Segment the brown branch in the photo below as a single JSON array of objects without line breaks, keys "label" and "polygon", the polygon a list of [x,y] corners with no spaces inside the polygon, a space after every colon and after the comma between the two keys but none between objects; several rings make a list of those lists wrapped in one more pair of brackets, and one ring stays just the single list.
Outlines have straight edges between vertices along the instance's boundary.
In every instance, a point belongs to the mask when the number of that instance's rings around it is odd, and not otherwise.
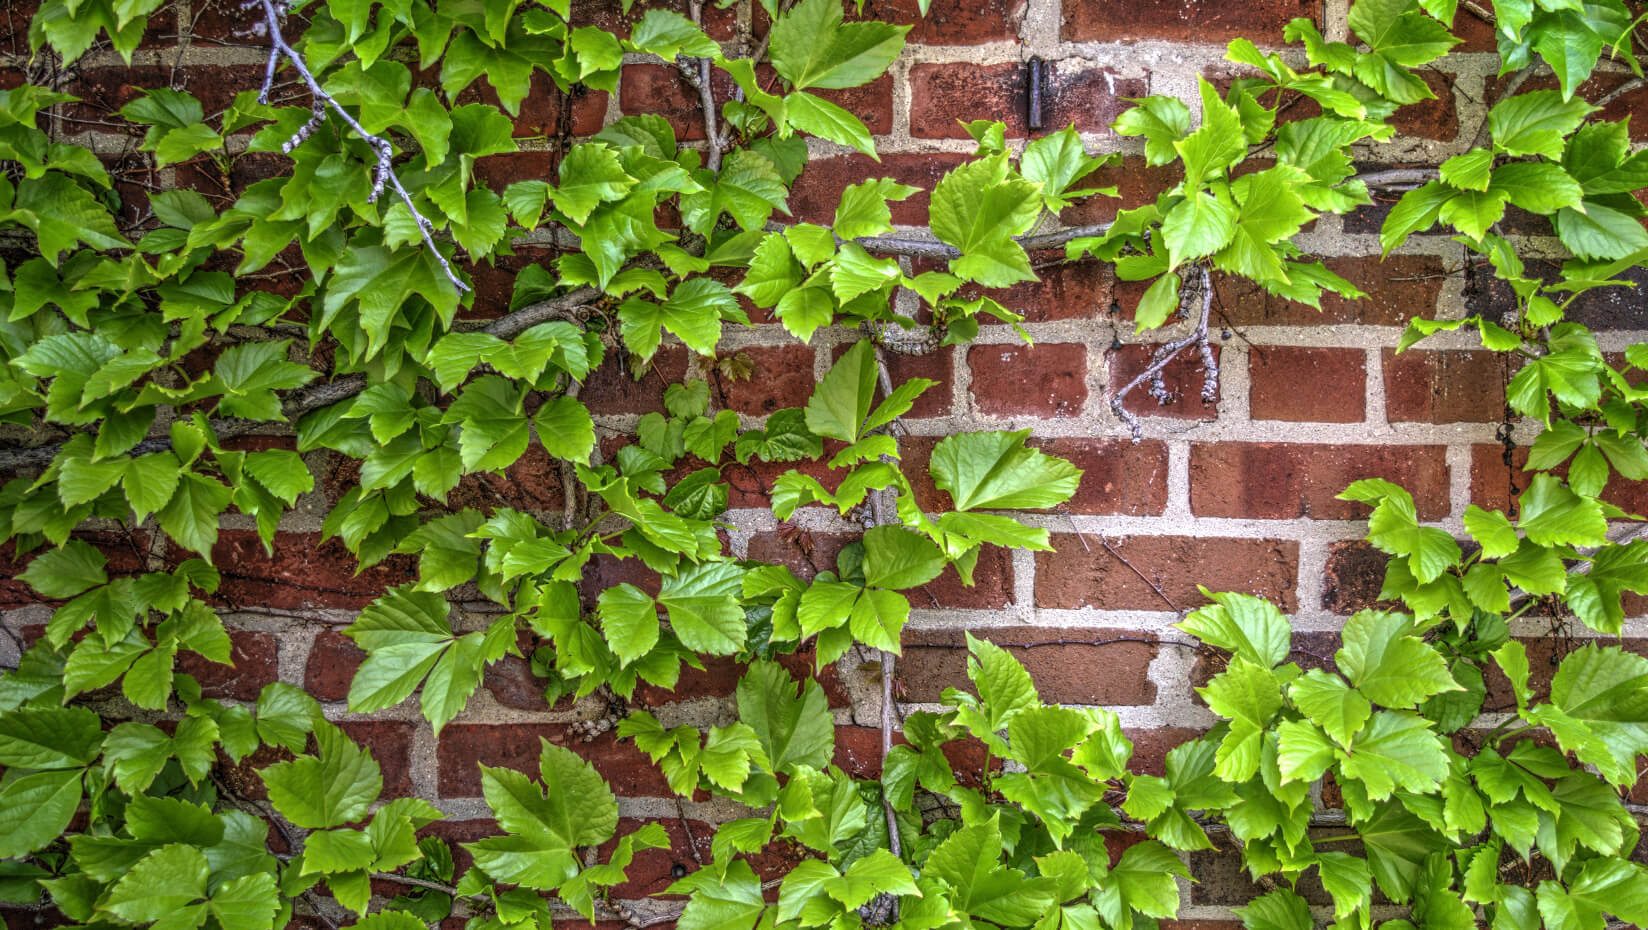
[{"label": "brown branch", "polygon": [[[1201,271],[1202,308],[1196,327],[1183,338],[1162,344],[1154,353],[1148,366],[1126,385],[1113,395],[1110,405],[1113,413],[1128,426],[1135,445],[1142,440],[1142,428],[1136,416],[1125,408],[1125,397],[1144,382],[1150,382],[1149,393],[1161,404],[1167,404],[1171,398],[1163,380],[1163,370],[1181,351],[1194,345],[1199,349],[1203,368],[1204,380],[1202,396],[1203,403],[1213,403],[1217,396],[1219,370],[1209,342],[1208,331],[1213,295],[1210,273],[1204,266]],[[1186,308],[1181,304],[1180,313],[1184,314]]]}]

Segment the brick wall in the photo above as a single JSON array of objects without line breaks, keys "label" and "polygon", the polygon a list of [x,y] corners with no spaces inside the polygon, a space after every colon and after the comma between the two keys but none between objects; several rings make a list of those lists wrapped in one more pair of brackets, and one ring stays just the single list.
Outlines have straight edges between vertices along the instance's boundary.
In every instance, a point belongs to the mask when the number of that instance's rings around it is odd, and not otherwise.
[{"label": "brick wall", "polygon": [[[1334,498],[1349,481],[1374,475],[1396,480],[1414,492],[1422,518],[1455,529],[1468,502],[1503,507],[1517,478],[1501,440],[1524,447],[1534,434],[1528,423],[1502,425],[1505,360],[1448,334],[1400,357],[1393,352],[1405,321],[1493,308],[1495,291],[1462,267],[1463,250],[1443,236],[1418,236],[1381,264],[1376,233],[1388,202],[1314,224],[1298,242],[1370,294],[1363,302],[1327,297],[1320,313],[1224,281],[1216,292],[1222,377],[1216,404],[1200,402],[1200,370],[1187,362],[1168,371],[1178,402],[1161,408],[1138,391],[1130,408],[1143,417],[1144,441],[1131,444],[1107,397],[1142,367],[1158,334],[1133,335],[1130,313],[1141,292],[1095,262],[1048,266],[1043,282],[1015,287],[1004,302],[1027,317],[1028,346],[1008,326],[984,325],[976,344],[894,360],[894,379],[923,376],[940,382],[906,419],[910,472],[921,474],[935,439],[965,429],[1032,428],[1039,444],[1086,469],[1081,489],[1065,509],[1030,518],[1053,532],[1054,552],[985,555],[971,589],[947,575],[918,592],[899,677],[902,696],[919,706],[962,678],[961,630],[1017,646],[1049,700],[1111,706],[1137,741],[1144,768],[1158,771],[1162,754],[1212,720],[1190,688],[1207,673],[1172,623],[1201,600],[1197,585],[1272,597],[1294,618],[1304,663],[1332,653],[1342,618],[1375,599],[1383,561],[1362,543],[1364,507]],[[882,174],[928,189],[972,147],[956,119],[1004,119],[1010,139],[1027,137],[1026,59],[1049,61],[1046,126],[1076,124],[1094,151],[1123,151],[1124,163],[1101,173],[1135,205],[1172,180],[1143,164],[1138,146],[1106,130],[1128,95],[1177,94],[1196,109],[1195,78],[1229,75],[1222,44],[1237,34],[1275,43],[1289,17],[1312,16],[1331,39],[1344,37],[1346,0],[1065,0],[936,0],[889,76],[836,96],[876,133],[881,163],[821,143],[791,202],[797,220],[828,220],[844,185]],[[642,856],[624,896],[661,891],[692,834],[705,856],[713,823],[731,814],[723,805],[686,801],[679,813],[661,778],[634,748],[605,736],[579,744],[568,727],[603,711],[589,702],[546,706],[525,662],[509,658],[494,668],[464,714],[436,740],[409,704],[367,718],[349,714],[341,703],[361,653],[335,631],[385,586],[409,579],[413,566],[398,558],[358,575],[336,542],[315,548],[327,498],[345,484],[323,454],[311,458],[322,488],[284,520],[275,558],[266,557],[243,519],[226,531],[215,555],[226,580],[216,599],[236,629],[233,673],[197,667],[213,695],[244,699],[275,678],[306,685],[383,764],[389,789],[433,798],[450,817],[431,832],[466,840],[488,831],[475,762],[535,767],[537,737],[573,742],[615,784],[626,817],[664,820],[678,848]],[[131,71],[107,54],[91,56],[70,87],[96,116],[170,75],[213,108],[259,80],[264,52],[237,32],[241,15],[232,3],[177,0]],[[589,94],[563,105],[541,79],[518,121],[524,153],[482,162],[492,183],[545,175],[551,154],[541,137],[566,121],[583,135],[626,112],[664,112],[686,138],[701,136],[695,105],[671,68],[638,61],[627,64],[618,95]],[[1484,116],[1479,102],[1497,67],[1490,30],[1462,9],[1458,23],[1470,42],[1426,76],[1441,100],[1403,110],[1401,138],[1366,152],[1368,162],[1434,163],[1467,147]],[[721,345],[754,361],[755,379],[727,386],[726,402],[752,426],[769,410],[802,404],[848,334],[820,333],[812,346],[796,346],[775,323],[729,332]],[[782,533],[748,477],[733,470],[732,551],[796,565],[824,564],[852,529],[825,508],[805,507]],[[837,763],[873,775],[879,763],[877,685],[850,663],[823,675],[839,724]],[[609,366],[581,394],[610,436],[631,430],[640,412],[661,409],[662,377],[633,382]],[[643,700],[672,722],[724,717],[739,670],[714,662],[672,694],[646,690]],[[456,494],[555,511],[561,498],[555,470],[529,457],[502,478],[470,481]],[[1246,892],[1233,864],[1199,858],[1204,878],[1181,916],[1192,925],[1225,919]],[[1580,313],[1610,352],[1646,337],[1642,298],[1588,299]],[[759,5],[745,0],[711,16],[717,38],[766,29]],[[41,624],[49,613],[11,585],[2,590],[11,624]],[[478,309],[491,314],[508,300],[509,275],[485,274]],[[864,14],[915,23],[914,0],[870,0]],[[619,20],[615,2],[574,2],[574,13],[609,26]],[[1069,209],[1068,223],[1105,220],[1116,202],[1099,200]],[[657,370],[673,379],[689,370],[684,351],[665,348]],[[926,196],[893,205],[895,223],[921,223]],[[89,135],[111,160],[132,152],[129,137]],[[544,257],[548,239],[522,243],[514,268]],[[1611,104],[1612,119],[1648,104],[1641,89]],[[1642,648],[1648,620],[1627,621],[1628,642]],[[603,583],[631,579],[624,566],[598,566]],[[1520,227],[1543,247],[1541,219],[1523,216]],[[1619,488],[1622,503],[1643,507],[1642,488]],[[485,621],[479,601],[461,614],[470,626]]]}]

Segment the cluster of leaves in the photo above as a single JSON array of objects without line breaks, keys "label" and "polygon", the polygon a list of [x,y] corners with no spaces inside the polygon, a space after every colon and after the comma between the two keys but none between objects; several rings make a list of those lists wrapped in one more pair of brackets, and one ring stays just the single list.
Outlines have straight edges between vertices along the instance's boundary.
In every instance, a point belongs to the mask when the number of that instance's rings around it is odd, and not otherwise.
[{"label": "cluster of leaves", "polygon": [[[1129,771],[1132,747],[1108,711],[1047,706],[1010,653],[969,637],[969,691],[908,717],[876,780],[834,767],[834,718],[820,686],[776,661],[790,652],[833,663],[855,649],[898,654],[914,590],[950,571],[968,585],[984,546],[1046,550],[1049,533],[1009,514],[1064,504],[1082,473],[1029,444],[1029,431],[958,433],[935,443],[924,478],[903,469],[898,423],[933,382],[890,383],[879,345],[891,327],[962,345],[985,319],[1020,323],[999,290],[1036,278],[1022,239],[1080,197],[1110,195],[1074,128],[1009,145],[1001,123],[968,123],[977,150],[931,190],[929,249],[946,263],[914,275],[901,261],[892,208],[918,190],[882,177],[846,187],[829,224],[785,221],[813,139],[876,155],[868,128],[825,95],[876,80],[900,54],[908,27],[844,17],[840,0],[767,1],[766,61],[711,40],[692,18],[648,9],[625,35],[573,22],[568,3],[313,0],[294,45],[323,97],[269,102],[249,88],[220,114],[174,88],[152,88],[119,110],[155,166],[232,179],[247,158],[282,166],[241,187],[154,191],[133,211],[91,149],[57,140],[44,127],[68,95],[27,84],[0,92],[0,230],[34,248],[0,273],[0,417],[46,443],[0,490],[0,538],[32,559],[19,578],[56,605],[43,634],[0,683],[0,898],[49,904],[82,925],[270,930],[324,890],[367,930],[417,930],[465,902],[473,930],[547,929],[553,898],[591,919],[616,913],[608,899],[638,853],[669,841],[656,824],[618,836],[618,800],[571,749],[544,743],[537,776],[482,766],[479,783],[502,833],[464,845],[475,865],[459,877],[445,842],[417,836],[441,811],[418,799],[383,800],[379,766],[297,688],[271,684],[255,703],[211,699],[174,664],[183,651],[226,665],[232,642],[213,606],[220,520],[242,514],[272,552],[283,515],[316,488],[304,456],[359,463],[322,522],[364,568],[397,553],[416,557],[417,578],[378,597],[344,632],[366,652],[346,704],[364,714],[414,700],[437,732],[461,714],[492,662],[528,657],[547,695],[624,699],[720,656],[746,663],[733,719],[703,729],[637,709],[618,724],[684,798],[704,791],[750,811],[716,830],[708,863],[677,881],[681,927],[1148,928],[1178,912],[1184,852],[1211,848],[1210,824],[1229,831],[1253,876],[1294,883],[1314,868],[1341,926],[1371,929],[1375,893],[1412,911],[1391,926],[1600,929],[1605,915],[1648,922],[1648,875],[1628,858],[1638,827],[1617,797],[1648,750],[1648,662],[1608,645],[1575,650],[1541,686],[1513,629],[1527,617],[1574,615],[1600,634],[1621,632],[1624,592],[1648,593],[1648,542],[1611,543],[1611,478],[1648,479],[1641,345],[1610,359],[1569,309],[1648,258],[1640,202],[1648,161],[1574,92],[1610,47],[1634,68],[1632,22],[1619,0],[1498,3],[1503,73],[1549,66],[1558,84],[1495,102],[1484,140],[1399,200],[1380,235],[1387,253],[1440,222],[1516,296],[1510,316],[1412,323],[1402,349],[1439,330],[1475,327],[1486,347],[1518,358],[1508,403],[1544,426],[1516,512],[1468,510],[1465,543],[1420,519],[1411,495],[1386,481],[1357,481],[1344,497],[1371,506],[1369,541],[1392,557],[1382,596],[1407,608],[1351,617],[1331,668],[1293,666],[1286,618],[1259,599],[1220,594],[1181,626],[1231,659],[1200,693],[1223,724],[1169,754],[1163,777]],[[1327,41],[1307,19],[1288,25],[1302,60],[1235,40],[1227,57],[1253,73],[1201,91],[1200,125],[1177,98],[1145,97],[1115,123],[1182,181],[1066,251],[1114,263],[1119,278],[1150,282],[1136,314],[1142,331],[1174,317],[1187,275],[1215,271],[1314,306],[1323,291],[1361,296],[1292,241],[1310,221],[1370,203],[1353,156],[1393,136],[1391,114],[1432,94],[1417,72],[1456,45],[1449,0],[1356,0],[1347,22],[1360,45]],[[557,153],[552,177],[491,187],[482,160],[517,152],[514,116],[539,72],[563,94],[615,89],[626,54],[671,61],[703,90],[705,143],[685,144],[662,116],[629,115]],[[745,364],[717,353],[725,327],[749,325],[746,301],[803,343],[838,325],[869,334],[841,352],[806,404],[749,422],[711,399]],[[773,518],[816,504],[869,527],[812,576],[728,554],[722,538],[737,475],[774,467]],[[605,442],[578,389],[603,363],[645,372],[672,339],[700,360],[620,446]],[[158,2],[47,0],[29,29],[36,50],[72,63],[102,39],[129,58]],[[538,229],[578,245],[517,274],[506,315],[484,320],[466,279]],[[560,469],[566,507],[527,511],[456,491],[522,467]],[[1511,206],[1547,216],[1572,259],[1557,267],[1526,264],[1499,225]],[[1238,911],[1253,930],[1310,926],[1306,900],[1281,887]],[[1516,711],[1473,742],[1493,669],[1509,681]],[[777,847],[803,851],[770,904],[752,859]],[[596,561],[634,562],[659,578],[586,592]],[[1311,783],[1337,787],[1346,832],[1323,836]],[[492,602],[483,626],[453,608],[455,589]],[[258,750],[268,809],[246,799],[249,761]],[[373,877],[399,877],[414,891],[374,904]],[[1106,832],[1125,826],[1148,836],[1113,855]],[[237,441],[251,430],[289,432],[290,447]],[[929,478],[947,504],[927,511],[914,489]],[[718,71],[739,93],[717,103]],[[406,197],[380,198],[389,171]],[[1321,115],[1282,118],[1301,99]]]}]

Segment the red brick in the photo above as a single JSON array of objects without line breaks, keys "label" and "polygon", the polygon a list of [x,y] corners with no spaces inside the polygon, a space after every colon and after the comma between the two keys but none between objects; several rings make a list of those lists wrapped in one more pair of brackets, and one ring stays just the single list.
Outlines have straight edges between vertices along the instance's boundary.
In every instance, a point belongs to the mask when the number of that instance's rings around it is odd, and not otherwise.
[{"label": "red brick", "polygon": [[833,570],[837,553],[853,539],[845,534],[816,533],[791,526],[777,531],[764,531],[753,534],[747,545],[747,557],[752,560],[781,564],[787,567],[803,580],[810,580],[821,570]]},{"label": "red brick", "polygon": [[545,511],[564,512],[566,498],[563,490],[559,460],[551,457],[541,443],[533,441],[522,456],[501,472],[487,471],[464,476],[457,487],[447,494],[445,502],[451,508],[473,507],[488,512],[499,505],[527,511]]},{"label": "red brick", "polygon": [[687,350],[678,346],[662,347],[637,378],[620,352],[609,353],[601,365],[592,372],[584,383],[580,398],[593,414],[612,414],[664,412],[663,393],[667,386],[684,378],[687,365]]},{"label": "red brick", "polygon": [[1310,422],[1359,422],[1364,419],[1366,386],[1365,353],[1356,349],[1279,346],[1254,346],[1249,351],[1250,415],[1253,419]]},{"label": "red brick", "polygon": [[1030,444],[1048,453],[1068,460],[1084,471],[1076,492],[1066,506],[1074,514],[1119,514],[1141,516],[1162,514],[1166,506],[1168,453],[1165,443],[1153,439],[1135,444],[1127,440],[1080,438],[1033,439]]},{"label": "red brick", "polygon": [[341,722],[337,725],[357,744],[371,751],[373,757],[380,767],[383,779],[383,797],[388,798],[411,796],[414,790],[410,780],[410,756],[415,724],[394,721],[366,720]]},{"label": "red brick", "polygon": [[855,154],[811,159],[792,189],[789,204],[795,220],[828,224],[832,222],[842,191],[850,185],[874,178],[889,177],[901,183],[920,188],[921,192],[890,204],[892,223],[904,225],[925,225],[928,221],[929,193],[948,171],[967,160],[968,156],[958,153],[886,153],[878,162],[865,155]]},{"label": "red brick", "polygon": [[[616,846],[623,837],[655,822],[664,829],[669,839],[669,848],[644,850],[637,853],[629,868],[625,870],[626,881],[611,888],[613,898],[626,899],[659,896],[676,880],[671,871],[678,867],[690,870],[697,867],[698,857],[708,861],[711,857],[710,842],[715,832],[715,826],[696,820],[686,821],[672,816],[653,821],[626,817],[620,818],[615,836],[600,847],[597,857],[600,862],[608,862]],[[578,925],[588,928],[588,923]]]},{"label": "red brick", "polygon": [[1423,70],[1416,72],[1436,97],[1400,107],[1390,119],[1399,137],[1417,137],[1450,143],[1458,136],[1459,118],[1454,89],[1456,77],[1443,71]]},{"label": "red brick", "polygon": [[230,633],[232,664],[227,666],[210,661],[195,652],[179,652],[176,671],[194,676],[201,683],[203,696],[210,698],[228,698],[246,701],[255,701],[263,687],[277,679],[278,644],[273,634],[233,629]]},{"label": "red brick", "polygon": [[[1198,590],[1200,584],[1214,591],[1237,591],[1271,599],[1286,611],[1294,611],[1299,543],[1290,540],[1163,536],[1132,536],[1106,540],[1093,535],[1053,534],[1054,551],[1036,553],[1036,602],[1039,607],[1059,609],[1090,607],[1107,610],[1185,610],[1207,603]],[[1171,606],[1144,579],[1158,587]]]},{"label": "red brick", "polygon": [[1324,574],[1322,608],[1338,615],[1349,615],[1381,603],[1378,596],[1382,588],[1388,557],[1363,540],[1331,543]]},{"label": "red brick", "polygon": [[[970,285],[957,294],[964,299],[972,299],[987,293],[1008,309],[1025,317],[1026,322],[1043,322],[1071,319],[1098,319],[1111,307],[1114,279],[1108,264],[1089,259],[1072,262],[1063,261],[1062,252],[1038,253],[1031,254],[1032,264],[1039,276],[1038,280],[1014,285],[1004,290],[988,290]],[[986,325],[1006,325],[992,316],[980,314],[980,322]]]},{"label": "red brick", "polygon": [[311,647],[305,670],[304,689],[321,701],[345,701],[356,670],[367,654],[340,632],[324,630],[316,634]]},{"label": "red brick", "polygon": [[1215,278],[1216,312],[1228,323],[1241,326],[1254,325],[1313,326],[1343,324],[1402,326],[1415,317],[1434,318],[1436,301],[1447,273],[1441,261],[1434,256],[1396,255],[1381,262],[1375,257],[1329,258],[1322,262],[1330,270],[1342,276],[1369,296],[1355,301],[1326,291],[1321,298],[1322,310],[1271,295],[1246,280],[1223,275]]},{"label": "red brick", "polygon": [[761,417],[783,408],[804,407],[812,395],[816,382],[814,371],[814,349],[806,345],[791,344],[772,347],[752,347],[744,351],[755,364],[754,374],[747,380],[722,379],[728,407],[742,413]]},{"label": "red brick", "polygon": [[972,390],[979,412],[991,416],[1010,416],[1027,415],[1062,418],[1078,416],[1087,397],[1086,376],[1087,368],[1086,345],[1073,343],[1045,343],[1033,345],[1012,344],[971,346],[968,351],[968,363],[972,373]]},{"label": "red brick", "polygon": [[586,744],[571,734],[567,724],[453,724],[443,730],[437,744],[437,781],[441,797],[478,797],[481,793],[481,779],[478,764],[514,768],[537,778],[541,738],[567,746],[593,765],[618,795],[668,797],[673,796],[660,771],[630,742],[616,742],[613,730]]},{"label": "red brick", "polygon": [[[483,676],[483,684],[499,704],[512,709],[542,711],[550,710],[550,706],[545,699],[545,681],[534,676],[531,671],[530,649],[523,649],[524,657],[506,656],[485,668]],[[559,709],[570,709],[572,698],[567,697],[556,703]]]},{"label": "red brick", "polygon": [[1514,447],[1509,451],[1497,444],[1476,444],[1471,447],[1470,497],[1472,503],[1490,510],[1505,510],[1527,485],[1529,476],[1522,471],[1527,459],[1527,449]]},{"label": "red brick", "polygon": [[145,130],[141,124],[129,124],[114,114],[126,104],[142,96],[151,88],[173,86],[173,74],[183,82],[177,89],[190,93],[200,101],[206,116],[210,118],[227,108],[240,90],[259,87],[263,78],[263,67],[259,65],[197,65],[175,70],[168,64],[92,68],[74,73],[63,90],[80,98],[80,102],[69,104],[64,111],[74,133],[91,127],[75,126],[78,120],[110,120],[114,125],[97,125],[98,132],[119,132],[128,124],[133,135],[141,136]]},{"label": "red brick", "polygon": [[1133,744],[1133,755],[1128,766],[1129,770],[1141,774],[1160,776],[1165,775],[1165,760],[1167,753],[1181,745],[1200,737],[1204,731],[1183,727],[1156,727],[1152,728],[1124,728],[1123,733]]},{"label": "red brick", "polygon": [[1328,445],[1281,443],[1195,443],[1191,449],[1190,472],[1191,509],[1197,516],[1266,519],[1362,519],[1370,510],[1368,505],[1335,499],[1348,484],[1362,478],[1381,477],[1401,485],[1413,494],[1421,520],[1440,520],[1449,514],[1449,472],[1443,446]]},{"label": "red brick", "polygon": [[[866,0],[861,11],[847,6],[845,13],[847,21],[874,20],[912,27],[905,40],[910,45],[973,45],[1018,38],[1018,25],[1024,14],[1025,0],[932,0],[926,15],[922,14],[916,0]],[[752,26],[757,35],[765,34],[770,20],[758,3],[753,9]]]},{"label": "red brick", "polygon": [[[974,635],[1007,648],[1029,671],[1044,702],[1050,703],[1118,706],[1154,704],[1157,688],[1148,676],[1148,667],[1159,651],[1153,636],[1125,630],[1015,627],[974,630]],[[971,691],[965,676],[967,653],[963,631],[914,630],[907,632],[905,654],[895,667],[903,692],[911,702],[936,703],[945,687],[956,686]]]},{"label": "red brick", "polygon": [[907,592],[907,597],[914,608],[1002,608],[1014,603],[1012,557],[1009,551],[997,546],[983,546],[973,573],[974,585],[965,586],[954,569],[948,567],[932,582]]},{"label": "red brick", "polygon": [[1505,384],[1510,375],[1507,355],[1484,350],[1450,351],[1411,349],[1400,354],[1386,348],[1383,359],[1387,417],[1391,422],[1496,422],[1505,416]]},{"label": "red brick", "polygon": [[[1175,399],[1165,406],[1149,395],[1149,382],[1143,383],[1128,394],[1123,403],[1125,409],[1138,416],[1210,421],[1218,418],[1217,398],[1213,404],[1204,403],[1202,397],[1205,375],[1199,352],[1193,347],[1182,351],[1167,364],[1162,372],[1164,385]],[[1145,344],[1129,344],[1113,350],[1108,354],[1110,394],[1111,398],[1148,367],[1156,346]],[[1214,344],[1213,349],[1216,362],[1220,355],[1220,347]]]},{"label": "red brick", "polygon": [[[645,3],[626,3],[621,0],[580,0],[572,9],[571,25],[578,26],[591,25],[624,37],[629,35],[648,10],[655,9],[669,10],[687,16],[691,12],[687,0],[649,0]],[[718,41],[726,41],[737,37],[736,10],[730,5],[704,4],[702,11],[702,25],[707,35]]]},{"label": "red brick", "polygon": [[[997,64],[921,63],[911,68],[911,132],[918,138],[971,138],[963,124],[980,118],[1004,122],[1008,137],[1019,138],[1032,134],[1028,127],[1028,66],[1015,61]],[[1126,106],[1122,99],[1147,94],[1147,84],[1137,79],[1117,79],[1112,70],[1092,68],[1053,66],[1045,75],[1043,132],[1073,124],[1082,132],[1104,132]]]},{"label": "red brick", "polygon": [[1128,156],[1121,163],[1102,167],[1082,180],[1082,187],[1117,187],[1118,197],[1090,197],[1060,211],[1061,222],[1071,226],[1110,222],[1120,209],[1133,209],[1154,201],[1158,195],[1179,183],[1182,178],[1181,170],[1174,165],[1149,166],[1142,157]]},{"label": "red brick", "polygon": [[1294,17],[1305,17],[1321,22],[1320,0],[1251,0],[1239,4],[1212,0],[1115,0],[1111,2],[1066,2],[1061,37],[1071,41],[1128,41],[1140,39],[1160,39],[1221,44],[1238,36],[1247,36],[1262,45],[1280,45],[1282,28]]},{"label": "red brick", "polygon": [[223,576],[221,586],[211,600],[215,603],[232,607],[244,604],[276,609],[329,608],[361,608],[369,604],[387,588],[413,579],[411,560],[403,556],[393,556],[380,563],[357,573],[358,563],[337,537],[321,543],[319,533],[278,533],[273,541],[274,556],[268,554],[254,531],[223,530],[213,550],[213,561]]},{"label": "red brick", "polygon": [[[702,110],[698,95],[674,65],[637,63],[623,66],[619,87],[619,100],[622,111],[627,114],[655,114],[665,116],[669,121],[678,139],[684,141],[702,141],[705,137]],[[718,69],[711,68],[711,84],[717,104],[730,99],[735,88],[730,75]]]}]

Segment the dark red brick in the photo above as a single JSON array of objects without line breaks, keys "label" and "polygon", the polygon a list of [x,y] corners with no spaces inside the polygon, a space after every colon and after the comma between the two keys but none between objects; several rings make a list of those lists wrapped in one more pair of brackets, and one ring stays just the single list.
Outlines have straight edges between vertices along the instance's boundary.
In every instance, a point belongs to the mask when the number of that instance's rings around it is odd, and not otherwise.
[{"label": "dark red brick", "polygon": [[364,720],[339,722],[338,726],[356,743],[369,750],[382,771],[384,798],[413,796],[413,788],[410,778],[410,757],[415,724],[394,721]]},{"label": "dark red brick", "polygon": [[1368,295],[1365,299],[1347,299],[1331,292],[1323,292],[1320,310],[1271,295],[1246,280],[1223,275],[1215,278],[1217,314],[1230,323],[1241,326],[1258,325],[1313,326],[1344,324],[1402,326],[1414,318],[1433,318],[1437,298],[1448,272],[1435,256],[1397,255],[1380,262],[1376,257],[1328,258],[1322,263]]},{"label": "dark red brick", "polygon": [[437,781],[441,797],[480,797],[481,779],[478,764],[514,768],[537,778],[541,738],[570,747],[596,768],[618,795],[666,797],[674,796],[656,766],[629,741],[617,742],[612,730],[588,743],[580,742],[564,724],[453,724],[443,729],[437,744]]},{"label": "dark red brick", "polygon": [[410,581],[413,576],[411,559],[396,555],[357,573],[357,562],[337,537],[322,543],[318,533],[278,533],[273,540],[274,556],[268,554],[254,531],[223,530],[213,550],[213,561],[223,576],[220,589],[211,598],[214,603],[230,606],[249,605],[277,609],[332,608],[361,608],[372,602],[388,587]]},{"label": "dark red brick", "polygon": [[968,351],[968,363],[972,373],[972,392],[979,412],[999,417],[1025,415],[1064,418],[1079,416],[1086,398],[1087,346],[1075,343],[1044,343],[1033,345],[1009,344],[971,346]]},{"label": "dark red brick", "polygon": [[1048,453],[1068,460],[1084,471],[1076,492],[1066,506],[1071,512],[1081,514],[1122,514],[1134,516],[1156,515],[1162,513],[1166,506],[1168,453],[1165,443],[1151,439],[1135,444],[1129,441],[1085,438],[1033,439],[1030,444]]},{"label": "dark red brick", "polygon": [[1366,382],[1365,353],[1357,349],[1300,347],[1290,346],[1253,346],[1249,351],[1250,415],[1253,419],[1313,422],[1359,422],[1364,419]]},{"label": "dark red brick", "polygon": [[1386,348],[1383,360],[1387,418],[1393,422],[1496,422],[1505,416],[1505,385],[1511,375],[1508,355],[1484,350],[1450,351],[1412,349],[1399,354]]},{"label": "dark red brick", "polygon": [[1336,499],[1346,486],[1360,478],[1379,477],[1395,482],[1413,493],[1421,520],[1440,520],[1449,514],[1449,472],[1443,446],[1349,445],[1229,442],[1192,444],[1190,465],[1191,509],[1197,516],[1266,519],[1362,519],[1369,511],[1368,505]]},{"label": "dark red brick", "polygon": [[245,701],[255,701],[264,686],[276,680],[278,675],[278,644],[274,635],[262,632],[235,630],[230,632],[232,665],[226,666],[210,661],[196,653],[185,651],[178,653],[177,671],[192,675],[201,683],[203,696],[210,698],[227,698]]},{"label": "dark red brick", "polygon": [[[1116,629],[1071,629],[1040,627],[975,629],[974,635],[1009,649],[1030,673],[1044,702],[1116,706],[1152,704],[1156,697],[1156,688],[1147,670],[1158,651],[1154,636]],[[912,630],[905,635],[905,654],[895,667],[904,694],[911,702],[930,703],[940,701],[940,691],[953,685],[971,691],[966,682],[966,651],[963,631]]]},{"label": "dark red brick", "polygon": [[792,344],[772,347],[753,347],[743,351],[754,363],[755,371],[748,380],[722,379],[728,407],[741,413],[762,416],[783,408],[804,407],[812,395],[817,379],[814,373],[814,349],[806,345]]},{"label": "dark red brick", "polygon": [[[1164,536],[1131,536],[1106,540],[1095,535],[1053,534],[1054,551],[1036,553],[1036,602],[1039,607],[1062,609],[1093,607],[1106,610],[1186,610],[1206,603],[1197,586],[1202,585],[1214,591],[1238,591],[1270,599],[1286,611],[1294,611],[1298,563],[1298,543],[1292,540]],[[1183,570],[1186,565],[1197,566],[1195,573]]]},{"label": "dark red brick", "polygon": [[1215,0],[1121,0],[1107,3],[1081,2],[1065,3],[1061,37],[1067,40],[1104,42],[1158,39],[1221,44],[1237,36],[1248,36],[1261,45],[1280,45],[1282,28],[1294,17],[1305,17],[1321,22],[1320,0],[1253,0],[1243,3],[1226,3]]}]

